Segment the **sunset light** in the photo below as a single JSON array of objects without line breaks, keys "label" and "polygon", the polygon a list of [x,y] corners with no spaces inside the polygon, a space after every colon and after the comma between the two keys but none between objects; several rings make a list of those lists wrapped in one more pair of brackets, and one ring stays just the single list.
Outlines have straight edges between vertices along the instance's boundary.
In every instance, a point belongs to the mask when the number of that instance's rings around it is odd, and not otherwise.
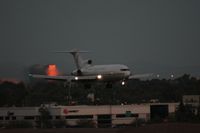
[{"label": "sunset light", "polygon": [[57,76],[58,75],[58,71],[56,65],[54,64],[50,64],[49,66],[48,64],[47,75],[50,76]]}]

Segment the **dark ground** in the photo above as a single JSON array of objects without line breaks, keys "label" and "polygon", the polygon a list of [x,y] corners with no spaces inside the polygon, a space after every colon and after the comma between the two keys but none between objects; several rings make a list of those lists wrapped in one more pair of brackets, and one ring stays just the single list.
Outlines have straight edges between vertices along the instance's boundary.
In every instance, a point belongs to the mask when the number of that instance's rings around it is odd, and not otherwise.
[{"label": "dark ground", "polygon": [[176,123],[165,123],[163,124],[153,124],[140,127],[135,128],[137,127],[118,128],[74,128],[56,129],[0,129],[0,133],[200,133],[200,124],[192,124],[184,123],[180,124]]},{"label": "dark ground", "polygon": [[181,123],[165,123],[163,124],[155,124],[147,125],[142,127],[134,128],[133,127],[121,129],[118,130],[118,133],[200,133],[200,124],[195,124],[183,123],[179,124]]}]

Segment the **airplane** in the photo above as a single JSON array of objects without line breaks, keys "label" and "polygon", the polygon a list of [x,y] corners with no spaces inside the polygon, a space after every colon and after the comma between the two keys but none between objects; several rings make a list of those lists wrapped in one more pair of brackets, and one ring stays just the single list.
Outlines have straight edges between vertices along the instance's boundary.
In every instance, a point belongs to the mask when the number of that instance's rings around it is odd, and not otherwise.
[{"label": "airplane", "polygon": [[100,81],[105,82],[110,86],[112,86],[112,83],[116,82],[120,82],[123,87],[125,85],[127,80],[132,79],[146,77],[153,75],[151,74],[146,74],[132,75],[129,68],[125,65],[121,64],[114,64],[98,65],[94,65],[92,64],[92,60],[89,59],[85,60],[84,61],[80,55],[80,53],[88,53],[88,51],[80,51],[76,49],[74,49],[70,51],[56,51],[56,53],[70,53],[73,57],[75,62],[76,68],[74,71],[72,71],[71,75],[59,76],[37,75],[39,74],[29,74],[29,76],[35,78],[39,78],[51,80],[60,80],[69,82],[73,82],[92,81]]}]

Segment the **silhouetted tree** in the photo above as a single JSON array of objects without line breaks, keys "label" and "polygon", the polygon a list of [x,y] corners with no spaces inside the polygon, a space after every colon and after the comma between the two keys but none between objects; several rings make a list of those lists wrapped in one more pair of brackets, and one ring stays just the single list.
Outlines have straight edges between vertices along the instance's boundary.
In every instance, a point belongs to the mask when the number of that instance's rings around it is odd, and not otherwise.
[{"label": "silhouetted tree", "polygon": [[[84,84],[80,83],[74,83],[69,92],[69,86],[64,87],[64,83],[62,82],[55,81],[39,80],[29,83],[25,86],[23,82],[19,83],[5,82],[0,82],[0,106],[38,106],[44,103],[50,103],[55,102],[59,104],[66,105],[68,104],[69,97],[68,96],[70,91],[71,100],[75,101],[79,104],[106,104],[137,103],[148,102],[152,99],[157,99],[161,102],[178,102],[182,100],[182,95],[189,94],[200,94],[200,80],[197,79],[187,74],[185,74],[182,76],[172,80],[160,79],[155,79],[143,81],[138,79],[128,81],[127,85],[122,87],[120,84],[114,84],[112,88],[107,88],[104,84],[100,83],[92,83],[92,87],[89,89],[85,89]],[[91,103],[92,102],[86,98],[89,93],[94,93],[95,97],[95,102]]]},{"label": "silhouetted tree", "polygon": [[176,120],[179,122],[195,122],[196,121],[195,118],[196,120],[195,116],[196,118],[194,111],[193,112],[194,107],[193,109],[192,105],[184,105],[183,102],[180,102],[180,103],[175,113]]},{"label": "silhouetted tree", "polygon": [[39,111],[40,114],[38,122],[38,126],[42,128],[51,128],[52,126],[52,124],[50,120],[50,113],[48,109],[49,108],[47,108],[43,106],[44,107],[40,107],[38,111]]},{"label": "silhouetted tree", "polygon": [[27,91],[25,86],[23,82],[18,83],[6,82],[8,81],[1,83],[0,86],[0,106],[23,106],[24,104],[24,100],[27,94]]}]

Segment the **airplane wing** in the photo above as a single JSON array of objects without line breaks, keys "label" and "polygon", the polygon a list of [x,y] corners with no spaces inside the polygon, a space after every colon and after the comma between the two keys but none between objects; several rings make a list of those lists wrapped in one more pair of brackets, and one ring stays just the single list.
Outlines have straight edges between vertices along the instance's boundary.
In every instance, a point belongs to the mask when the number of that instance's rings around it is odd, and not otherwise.
[{"label": "airplane wing", "polygon": [[36,78],[44,79],[53,80],[60,80],[67,81],[71,80],[72,77],[70,76],[53,76],[43,75],[33,74],[29,74],[29,77]]},{"label": "airplane wing", "polygon": [[129,76],[129,79],[144,78],[145,78],[153,76],[153,73],[149,73],[145,74],[137,74]]},{"label": "airplane wing", "polygon": [[49,80],[53,80],[68,81],[82,81],[93,80],[97,80],[97,76],[53,76],[43,75],[33,74],[29,74],[29,77],[36,78],[45,79]]}]

